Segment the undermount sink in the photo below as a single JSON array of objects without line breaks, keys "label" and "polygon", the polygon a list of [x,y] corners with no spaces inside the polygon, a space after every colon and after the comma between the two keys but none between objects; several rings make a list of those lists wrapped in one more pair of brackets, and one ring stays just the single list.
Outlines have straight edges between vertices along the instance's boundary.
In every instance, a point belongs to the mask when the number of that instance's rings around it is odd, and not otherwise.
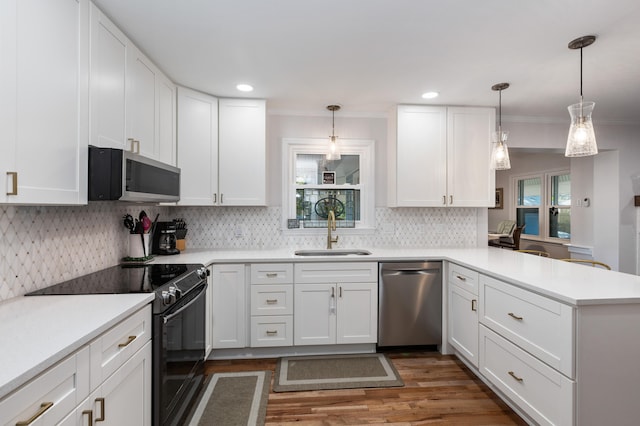
[{"label": "undermount sink", "polygon": [[339,256],[354,255],[358,256],[365,255],[369,255],[372,253],[366,250],[360,249],[309,249],[307,250],[298,250],[294,252],[295,255],[300,256]]}]

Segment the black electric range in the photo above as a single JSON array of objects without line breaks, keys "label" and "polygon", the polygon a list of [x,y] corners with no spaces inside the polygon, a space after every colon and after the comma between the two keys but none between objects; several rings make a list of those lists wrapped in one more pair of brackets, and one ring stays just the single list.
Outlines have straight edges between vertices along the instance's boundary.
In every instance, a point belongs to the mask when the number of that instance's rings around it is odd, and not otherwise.
[{"label": "black electric range", "polygon": [[152,265],[122,265],[111,267],[38,290],[27,294],[27,296],[53,295],[112,294],[135,293],[156,293],[153,303],[152,374],[152,422],[154,426],[182,425],[196,400],[204,381],[206,287],[207,288],[207,270],[202,264],[154,264]]}]

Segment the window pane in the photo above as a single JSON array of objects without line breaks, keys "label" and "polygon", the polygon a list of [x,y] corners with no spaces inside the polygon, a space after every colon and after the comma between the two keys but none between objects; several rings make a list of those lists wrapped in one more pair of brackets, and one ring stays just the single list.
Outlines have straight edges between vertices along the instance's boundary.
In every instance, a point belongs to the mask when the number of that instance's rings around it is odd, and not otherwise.
[{"label": "window pane", "polygon": [[328,210],[334,210],[336,220],[355,221],[360,221],[360,190],[349,189],[341,190],[326,190],[310,188],[296,189],[296,218],[302,220],[310,220],[315,221],[327,219]]},{"label": "window pane", "polygon": [[523,232],[523,234],[532,235],[539,235],[539,208],[517,208],[517,227],[525,225]]},{"label": "window pane", "polygon": [[549,236],[555,238],[570,239],[570,209],[559,209],[552,206],[549,213]]},{"label": "window pane", "polygon": [[534,178],[524,179],[518,180],[517,203],[520,206],[541,206],[541,177],[536,177]]},{"label": "window pane", "polygon": [[558,206],[571,206],[571,183],[569,174],[565,174],[563,175],[551,176],[551,205]]},{"label": "window pane", "polygon": [[295,173],[296,184],[317,185],[322,184],[322,171],[336,171],[336,184],[351,184],[356,185],[360,184],[360,155],[342,155],[340,160],[327,160],[325,154],[296,154],[296,175]]}]

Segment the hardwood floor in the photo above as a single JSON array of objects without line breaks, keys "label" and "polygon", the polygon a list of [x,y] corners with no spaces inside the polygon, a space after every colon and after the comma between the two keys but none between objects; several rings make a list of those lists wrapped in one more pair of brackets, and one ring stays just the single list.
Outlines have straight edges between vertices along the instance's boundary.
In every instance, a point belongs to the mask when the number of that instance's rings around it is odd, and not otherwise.
[{"label": "hardwood floor", "polygon": [[[346,425],[369,424],[419,425],[428,424],[453,425],[522,425],[526,424],[463,364],[453,356],[445,356],[435,352],[388,352],[389,356],[405,383],[402,388],[357,389],[278,393],[270,392],[267,408],[266,425],[283,425],[293,423],[307,425]],[[207,374],[218,372],[264,370],[275,371],[276,359],[208,361],[206,365]]]}]

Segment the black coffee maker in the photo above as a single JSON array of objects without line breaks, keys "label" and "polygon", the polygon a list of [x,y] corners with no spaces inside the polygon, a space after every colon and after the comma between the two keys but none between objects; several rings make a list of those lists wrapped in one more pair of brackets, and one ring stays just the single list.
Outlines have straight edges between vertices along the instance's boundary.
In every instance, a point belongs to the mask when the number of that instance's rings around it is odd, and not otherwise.
[{"label": "black coffee maker", "polygon": [[179,254],[180,252],[176,247],[176,226],[174,222],[157,222],[153,232],[152,241],[152,254],[167,255]]}]

